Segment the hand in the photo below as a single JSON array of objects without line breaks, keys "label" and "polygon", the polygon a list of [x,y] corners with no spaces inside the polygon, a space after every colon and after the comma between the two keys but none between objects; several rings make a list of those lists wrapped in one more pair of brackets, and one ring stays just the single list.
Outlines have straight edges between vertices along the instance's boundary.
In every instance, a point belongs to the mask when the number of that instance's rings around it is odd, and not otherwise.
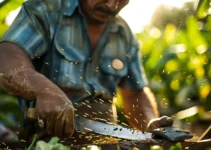
[{"label": "hand", "polygon": [[147,132],[151,132],[155,129],[160,127],[171,126],[173,123],[173,119],[171,117],[165,116],[161,116],[163,117],[152,119],[150,120],[147,126],[145,131]]},{"label": "hand", "polygon": [[44,127],[43,127],[47,132],[49,134],[60,137],[61,138],[68,138],[73,134],[74,130],[74,108],[71,102],[67,97],[62,91],[58,90],[51,91],[50,89],[46,88],[45,90],[40,93],[37,97],[36,104],[35,108],[37,113],[38,119],[40,119],[44,121]]}]

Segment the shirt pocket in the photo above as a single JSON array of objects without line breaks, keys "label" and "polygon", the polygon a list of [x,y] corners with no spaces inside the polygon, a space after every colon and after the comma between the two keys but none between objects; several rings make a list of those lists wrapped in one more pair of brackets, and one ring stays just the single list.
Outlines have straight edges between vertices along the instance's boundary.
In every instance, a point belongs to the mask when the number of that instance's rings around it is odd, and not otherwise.
[{"label": "shirt pocket", "polygon": [[[127,75],[128,70],[127,61],[125,59],[117,58],[115,58],[105,57],[101,59],[100,62],[99,67],[102,72],[108,75],[110,75],[116,77],[122,77]],[[118,66],[115,67],[114,62],[115,60],[120,61],[118,62],[122,63],[122,67],[118,68]],[[118,65],[117,63],[116,65]],[[120,63],[119,65],[121,65]],[[117,68],[119,69],[116,69]]]},{"label": "shirt pocket", "polygon": [[67,60],[71,62],[81,62],[85,61],[86,57],[85,56],[84,51],[72,45],[68,44],[64,44],[57,42],[55,42],[55,46],[57,51],[58,52]]},{"label": "shirt pocket", "polygon": [[58,73],[57,71],[57,76],[56,80],[57,84],[63,87],[82,88],[83,86],[83,71],[86,58],[85,54],[82,49],[81,49],[69,44],[65,44],[58,42],[56,42],[54,43],[56,51],[56,55],[54,59],[54,65],[56,69],[57,67]]}]

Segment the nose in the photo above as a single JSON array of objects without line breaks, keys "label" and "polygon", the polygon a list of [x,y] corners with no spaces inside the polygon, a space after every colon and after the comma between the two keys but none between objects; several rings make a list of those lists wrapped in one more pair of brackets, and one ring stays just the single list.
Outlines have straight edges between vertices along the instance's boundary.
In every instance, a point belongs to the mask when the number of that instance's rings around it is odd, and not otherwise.
[{"label": "nose", "polygon": [[119,4],[119,0],[106,0],[106,1],[105,5],[112,11],[114,11],[118,9]]}]

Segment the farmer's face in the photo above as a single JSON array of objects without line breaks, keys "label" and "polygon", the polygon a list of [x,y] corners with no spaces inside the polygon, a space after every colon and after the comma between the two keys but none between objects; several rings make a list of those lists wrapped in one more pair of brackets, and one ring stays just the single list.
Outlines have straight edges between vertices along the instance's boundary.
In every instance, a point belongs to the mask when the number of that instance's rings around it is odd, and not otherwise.
[{"label": "farmer's face", "polygon": [[81,9],[83,12],[88,22],[94,23],[98,23],[103,24],[107,22],[119,12],[122,8],[128,4],[129,0],[80,0],[80,5]]}]

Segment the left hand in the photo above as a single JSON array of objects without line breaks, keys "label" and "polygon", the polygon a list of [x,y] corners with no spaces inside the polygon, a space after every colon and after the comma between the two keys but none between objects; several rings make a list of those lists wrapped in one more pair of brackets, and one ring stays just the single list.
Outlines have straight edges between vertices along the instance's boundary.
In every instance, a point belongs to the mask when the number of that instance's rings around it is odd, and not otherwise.
[{"label": "left hand", "polygon": [[160,127],[171,126],[173,123],[173,119],[171,117],[165,116],[161,116],[163,117],[152,119],[150,120],[145,130],[147,132],[151,132],[155,129]]}]

